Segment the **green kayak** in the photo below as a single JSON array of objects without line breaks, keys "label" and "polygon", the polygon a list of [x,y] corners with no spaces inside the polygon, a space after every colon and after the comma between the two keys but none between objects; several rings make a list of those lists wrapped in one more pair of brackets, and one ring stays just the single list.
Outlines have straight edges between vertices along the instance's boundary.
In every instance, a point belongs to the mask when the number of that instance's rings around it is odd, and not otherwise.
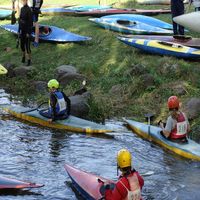
[{"label": "green kayak", "polygon": [[27,111],[30,109],[22,106],[14,105],[13,106],[9,106],[2,108],[6,111],[13,116],[20,119],[37,124],[47,127],[65,130],[72,132],[87,133],[100,133],[113,132],[113,130],[111,130],[107,127],[104,125],[95,123],[95,122],[90,121],[83,119],[70,115],[67,119],[61,120],[56,120],[55,122],[51,123],[48,122],[48,119],[40,115],[38,110],[31,111],[31,112],[25,112]]}]

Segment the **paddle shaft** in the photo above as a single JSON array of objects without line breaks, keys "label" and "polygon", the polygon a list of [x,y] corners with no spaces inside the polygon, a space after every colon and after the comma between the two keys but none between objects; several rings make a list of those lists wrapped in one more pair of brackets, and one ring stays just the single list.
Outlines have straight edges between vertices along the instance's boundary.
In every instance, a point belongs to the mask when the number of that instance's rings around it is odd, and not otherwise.
[{"label": "paddle shaft", "polygon": [[43,105],[47,104],[49,102],[44,102],[42,103],[36,108],[25,111],[21,112],[22,113],[26,113],[31,112],[37,110]]}]

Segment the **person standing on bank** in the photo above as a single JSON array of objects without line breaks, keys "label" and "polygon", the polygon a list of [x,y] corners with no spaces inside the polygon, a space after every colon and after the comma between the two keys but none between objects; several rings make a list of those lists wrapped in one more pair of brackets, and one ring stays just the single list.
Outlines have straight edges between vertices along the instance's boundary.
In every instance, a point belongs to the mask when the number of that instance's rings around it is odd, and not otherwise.
[{"label": "person standing on bank", "polygon": [[70,99],[66,96],[64,92],[59,91],[59,82],[55,79],[53,79],[49,81],[47,85],[48,85],[49,90],[50,94],[49,102],[49,106],[48,110],[43,110],[39,111],[39,114],[49,119],[48,121],[51,123],[53,121],[58,120],[62,120],[68,118],[70,114],[71,103]]},{"label": "person standing on bank", "polygon": [[187,143],[187,134],[190,130],[190,126],[187,118],[185,114],[186,113],[181,112],[180,109],[180,103],[178,98],[176,97],[178,96],[170,96],[167,103],[170,112],[170,116],[167,119],[166,125],[164,128],[164,125],[161,121],[159,124],[162,129],[162,130],[161,134],[166,138],[172,141],[180,143]]},{"label": "person standing on bank", "polygon": [[22,52],[22,63],[25,63],[26,59],[26,53],[27,55],[27,66],[30,66],[31,64],[31,52],[30,43],[32,28],[33,24],[32,17],[32,12],[30,7],[28,6],[27,1],[28,0],[23,0],[23,6],[20,11],[19,22],[19,26],[18,33],[20,40],[20,44]]},{"label": "person standing on bank", "polygon": [[43,3],[43,0],[30,0],[30,6],[32,10],[33,14],[33,23],[35,24],[33,24],[35,28],[35,39],[33,43],[34,48],[35,47],[38,47],[39,43],[39,26],[38,19],[39,15],[41,12],[40,10]]},{"label": "person standing on bank", "polygon": [[173,21],[173,18],[180,15],[184,14],[184,5],[183,0],[171,0],[171,9],[172,17],[173,27],[173,31],[174,35],[184,35],[184,27],[179,25]]},{"label": "person standing on bank", "polygon": [[144,181],[142,177],[134,168],[132,170],[132,163],[131,165],[132,158],[131,153],[126,149],[122,149],[118,152],[117,157],[117,166],[120,170],[122,173],[115,185],[113,188],[113,184],[106,184],[102,185],[100,189],[100,193],[105,197],[105,200],[142,200],[141,191],[144,184]]}]

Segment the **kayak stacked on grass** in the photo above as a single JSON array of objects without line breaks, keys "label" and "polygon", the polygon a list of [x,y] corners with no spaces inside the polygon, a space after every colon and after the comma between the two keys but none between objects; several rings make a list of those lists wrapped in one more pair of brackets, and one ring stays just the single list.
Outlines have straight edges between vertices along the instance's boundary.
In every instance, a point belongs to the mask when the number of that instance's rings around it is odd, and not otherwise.
[{"label": "kayak stacked on grass", "polygon": [[200,33],[200,11],[196,11],[198,12],[194,12],[186,14],[181,15],[173,18],[173,19],[176,23],[181,25],[185,27],[190,30]]},{"label": "kayak stacked on grass", "polygon": [[153,5],[169,5],[170,4],[170,0],[136,0],[136,2],[140,4]]},{"label": "kayak stacked on grass", "polygon": [[128,45],[139,49],[152,54],[157,54],[162,55],[173,56],[181,58],[190,59],[200,59],[200,50],[195,48],[188,47],[180,44],[169,42],[168,42],[157,40],[139,39],[122,37],[118,37],[119,40]]},{"label": "kayak stacked on grass", "polygon": [[61,120],[56,120],[55,122],[51,123],[48,122],[48,119],[40,115],[38,110],[35,110],[30,112],[26,112],[28,109],[22,106],[21,106],[15,105],[17,106],[9,106],[2,108],[6,111],[13,116],[20,119],[37,124],[43,126],[51,128],[59,129],[68,131],[72,132],[85,133],[102,133],[111,132],[114,130],[110,130],[107,126],[90,121],[86,120],[70,115],[67,119]]},{"label": "kayak stacked on grass", "polygon": [[31,188],[36,188],[45,186],[43,184],[39,184],[27,182],[21,181],[14,179],[2,177],[0,177],[0,187],[1,191],[3,189],[16,189]]},{"label": "kayak stacked on grass", "polygon": [[[113,181],[109,180],[93,174],[86,172],[71,166],[67,164],[66,163],[64,167],[69,176],[72,181],[73,185],[80,194],[84,199],[91,200],[98,200],[102,198],[104,198],[103,197],[100,192],[100,189],[102,185],[102,181],[104,182],[109,183],[114,183]],[[101,181],[97,181],[100,180],[101,180]]]},{"label": "kayak stacked on grass", "polygon": [[200,161],[200,144],[197,143],[192,140],[188,139],[188,143],[184,143],[178,144],[180,143],[173,142],[165,138],[160,134],[161,130],[161,128],[155,126],[149,125],[132,120],[124,119],[124,120],[132,130],[133,132],[146,139],[150,141],[152,141],[169,150],[183,157],[194,160]]},{"label": "kayak stacked on grass", "polygon": [[0,9],[0,19],[5,19],[10,17],[12,13],[12,10],[10,10]]},{"label": "kayak stacked on grass", "polygon": [[110,15],[99,18],[90,18],[89,20],[93,22],[106,29],[128,34],[148,34],[153,35],[151,34],[162,35],[168,35],[173,33],[171,29],[172,29],[172,25],[169,24],[160,20],[158,20],[154,18],[142,15],[130,14],[119,14],[117,15]]},{"label": "kayak stacked on grass", "polygon": [[74,13],[78,16],[88,16],[99,17],[108,15],[121,14],[138,14],[149,15],[153,15],[164,14],[171,13],[171,10],[165,9],[150,10],[138,9],[133,9],[125,8],[127,9],[115,8],[110,8],[112,9],[98,10],[93,10],[82,12],[76,12]]},{"label": "kayak stacked on grass", "polygon": [[125,37],[131,39],[141,39],[154,40],[158,40],[167,42],[171,42],[176,43],[187,46],[196,48],[200,48],[200,38],[193,38],[190,36],[177,35],[171,36],[154,35],[121,35],[121,37]]},{"label": "kayak stacked on grass", "polygon": [[0,75],[8,74],[7,73],[7,69],[5,68],[0,64]]},{"label": "kayak stacked on grass", "polygon": [[[39,39],[42,41],[51,42],[57,42],[61,43],[70,42],[78,42],[90,40],[92,39],[89,37],[83,36],[69,32],[65,31],[65,30],[54,26],[44,25],[40,25],[39,29],[40,29]],[[4,29],[17,35],[18,33],[18,25],[13,25],[7,24],[9,25],[1,25],[0,27]],[[34,39],[35,35],[35,32],[34,27],[31,35]]]}]

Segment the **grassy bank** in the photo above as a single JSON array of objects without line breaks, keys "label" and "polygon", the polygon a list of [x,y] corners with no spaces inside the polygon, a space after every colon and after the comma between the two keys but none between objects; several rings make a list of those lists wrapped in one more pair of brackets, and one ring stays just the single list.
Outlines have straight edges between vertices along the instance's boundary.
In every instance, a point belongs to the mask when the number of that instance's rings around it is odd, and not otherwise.
[{"label": "grassy bank", "polygon": [[[0,83],[2,87],[10,88],[12,93],[17,95],[24,100],[27,100],[27,96],[34,101],[41,101],[46,97],[39,94],[34,95],[30,94],[30,87],[33,80],[40,80],[47,81],[54,77],[54,71],[56,67],[65,64],[70,64],[74,66],[83,74],[88,78],[88,90],[94,95],[94,101],[91,102],[91,109],[90,118],[109,118],[127,116],[135,117],[139,120],[143,120],[144,113],[151,112],[155,113],[158,120],[167,114],[166,105],[167,98],[171,95],[176,95],[174,88],[175,85],[182,84],[187,92],[180,97],[183,102],[193,96],[199,96],[200,90],[200,83],[199,62],[186,61],[181,59],[146,54],[134,48],[127,46],[116,39],[117,33],[102,29],[88,21],[88,17],[71,17],[65,16],[47,17],[45,16],[39,19],[42,24],[54,25],[75,33],[92,37],[91,41],[81,44],[76,44],[72,43],[66,44],[56,44],[42,43],[37,49],[32,47],[33,65],[36,68],[28,78],[14,78],[0,77]],[[21,59],[20,50],[15,48],[16,42],[16,38],[10,33],[0,30],[0,47],[1,51],[0,58],[0,63],[13,63],[17,66],[21,66]],[[73,83],[64,88],[66,93],[70,95],[79,87],[80,83]],[[151,75],[154,81],[149,87],[144,81],[143,72]],[[155,17],[171,23],[171,16],[170,15],[160,15]],[[124,7],[138,7],[133,3],[128,2],[120,5]],[[198,127],[198,123],[199,119],[192,121],[195,131]],[[6,47],[11,47],[13,51],[7,52],[2,50]],[[11,23],[7,20],[3,20],[0,24]],[[77,1],[78,4],[86,4],[86,1]],[[149,8],[153,9],[158,7],[143,6],[142,8]],[[115,89],[110,90],[114,86],[118,92],[111,92]],[[189,33],[191,35],[197,37],[197,34]],[[65,1],[61,0],[57,3],[62,3]],[[54,3],[52,0],[47,3]],[[88,0],[87,3],[94,2]],[[110,3],[114,2],[110,0]],[[75,3],[75,1],[70,2]]]}]

